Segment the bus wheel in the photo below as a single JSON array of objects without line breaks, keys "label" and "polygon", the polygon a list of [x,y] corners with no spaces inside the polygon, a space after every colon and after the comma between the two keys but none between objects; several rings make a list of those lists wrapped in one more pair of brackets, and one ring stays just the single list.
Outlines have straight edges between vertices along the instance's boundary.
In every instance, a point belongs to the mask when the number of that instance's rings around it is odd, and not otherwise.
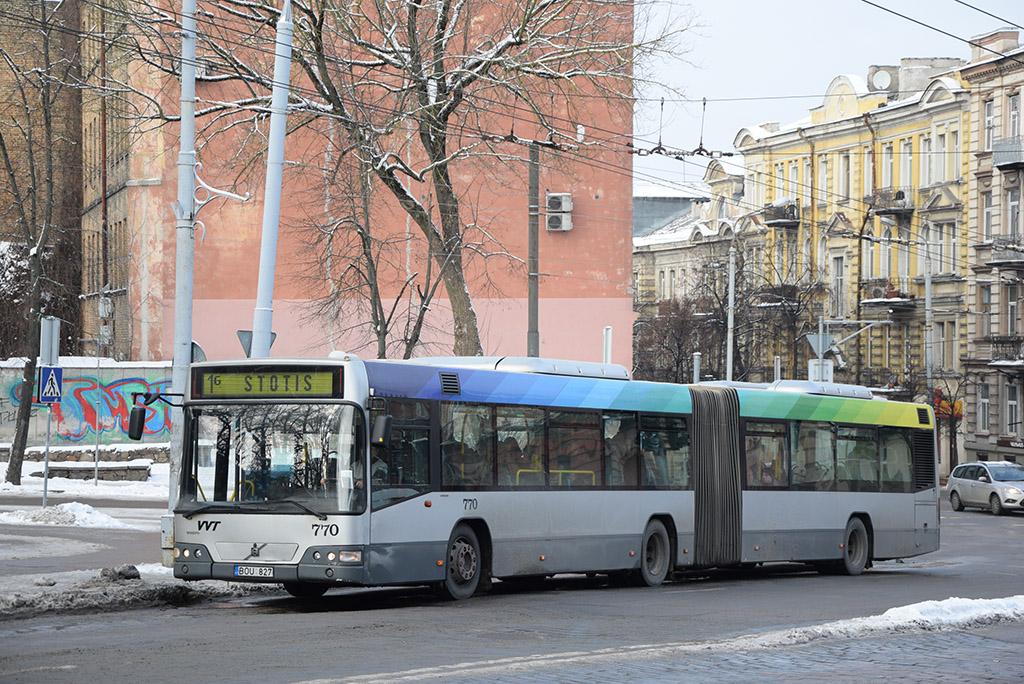
[{"label": "bus wheel", "polygon": [[643,536],[640,575],[641,585],[658,586],[666,579],[671,565],[670,552],[671,547],[667,530],[662,522],[656,519],[649,522]]},{"label": "bus wheel", "polygon": [[447,547],[447,552],[445,578],[440,587],[442,597],[452,600],[460,600],[469,598],[474,594],[479,584],[482,570],[480,545],[477,536],[470,526],[462,523],[454,528]]},{"label": "bus wheel", "polygon": [[849,520],[844,534],[843,557],[838,569],[848,575],[860,575],[867,566],[869,558],[869,540],[866,528],[862,520],[855,517]]},{"label": "bus wheel", "polygon": [[321,597],[330,588],[330,584],[322,583],[298,582],[284,582],[283,587],[293,597],[306,599],[317,598]]},{"label": "bus wheel", "polygon": [[953,511],[960,511],[964,510],[964,506],[962,502],[961,498],[957,492],[953,491],[950,495],[950,504]]}]

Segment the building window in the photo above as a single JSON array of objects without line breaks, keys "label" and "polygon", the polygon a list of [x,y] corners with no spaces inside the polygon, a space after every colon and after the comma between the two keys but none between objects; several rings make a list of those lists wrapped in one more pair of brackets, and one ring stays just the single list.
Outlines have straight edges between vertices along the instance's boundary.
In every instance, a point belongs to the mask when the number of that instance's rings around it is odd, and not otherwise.
[{"label": "building window", "polygon": [[930,256],[933,264],[933,272],[937,272],[941,273],[946,271],[946,264],[944,250],[944,226],[940,224],[932,226],[932,239],[931,252]]},{"label": "building window", "polygon": [[988,100],[983,103],[983,151],[989,151],[992,149],[994,140],[995,130],[994,100]]},{"label": "building window", "polygon": [[849,152],[844,152],[840,157],[838,201],[845,202],[849,200],[850,196],[850,167],[851,161]]},{"label": "building window", "polygon": [[797,203],[802,194],[800,191],[798,184],[798,173],[799,165],[797,161],[792,161],[789,163],[788,174],[788,186],[787,195],[794,201]]},{"label": "building window", "polygon": [[910,275],[910,248],[911,236],[909,227],[899,227],[898,232],[900,240],[897,249],[898,253],[897,257],[898,261],[897,267],[898,277],[905,278]]},{"label": "building window", "polygon": [[872,148],[869,146],[864,148],[862,162],[862,173],[863,195],[867,197],[873,194],[874,186],[872,158]]},{"label": "building window", "polygon": [[949,167],[949,172],[946,177],[950,180],[957,180],[960,176],[960,145],[958,131],[953,130],[949,134],[949,147],[952,153],[948,155],[949,159],[948,165]]},{"label": "building window", "polygon": [[977,432],[988,432],[990,428],[990,385],[986,382],[979,384],[978,395]]},{"label": "building window", "polygon": [[880,253],[879,262],[879,276],[888,278],[891,272],[891,249],[892,241],[891,230],[887,228],[883,234],[879,249]]},{"label": "building window", "polygon": [[827,182],[828,176],[827,167],[828,169],[827,158],[824,154],[819,156],[818,180],[819,190],[818,194],[819,202],[827,202],[828,196],[828,191]]},{"label": "building window", "polygon": [[881,183],[883,188],[887,188],[892,187],[893,181],[893,143],[884,143],[882,151],[882,176]]},{"label": "building window", "polygon": [[936,147],[934,157],[934,162],[933,166],[935,170],[933,182],[941,183],[946,180],[947,157],[946,153],[947,149],[946,144],[946,134],[938,134],[936,137]]},{"label": "building window", "polygon": [[808,186],[806,189],[807,191],[804,196],[808,199],[807,205],[809,206],[813,198],[810,191],[810,185],[813,181],[812,168],[812,163],[810,158],[804,159],[803,168],[803,183]]},{"label": "building window", "polygon": [[920,182],[922,186],[927,186],[932,184],[932,141],[930,136],[924,135],[921,139],[921,152],[919,166]]},{"label": "building window", "polygon": [[912,177],[912,140],[908,138],[902,141],[900,156],[900,174],[899,183],[904,186],[910,186],[913,184]]},{"label": "building window", "polygon": [[1016,284],[1005,286],[1005,296],[1006,300],[1005,311],[1006,315],[1005,328],[1005,334],[1008,336],[1015,336],[1018,332],[1018,322],[1017,318],[1018,310],[1018,289]]},{"label": "building window", "polygon": [[665,271],[661,270],[658,274],[657,291],[657,299],[660,300],[664,299],[665,291]]},{"label": "building window", "polygon": [[1014,94],[1009,96],[1007,101],[1008,119],[1008,128],[1007,133],[1008,137],[1015,137],[1020,135],[1020,98],[1019,94]]},{"label": "building window", "polygon": [[954,369],[956,365],[956,323],[951,321],[944,324],[943,329],[942,354],[942,368],[948,370]]},{"label": "building window", "polygon": [[1019,410],[1018,397],[1019,387],[1014,383],[1011,382],[1006,385],[1006,400],[1005,404],[1006,408],[1005,414],[1006,426],[1005,434],[1012,435],[1017,435],[1019,431]]},{"label": "building window", "polygon": [[993,235],[993,222],[994,212],[992,194],[991,192],[981,192],[982,218],[982,238],[984,242],[991,242]]},{"label": "building window", "polygon": [[836,256],[831,259],[831,269],[830,276],[833,295],[832,302],[832,315],[836,317],[841,318],[845,316],[845,288],[844,257],[840,256]]},{"label": "building window", "polygon": [[982,285],[979,289],[979,321],[978,332],[981,337],[988,337],[992,335],[992,289],[991,285]]},{"label": "building window", "polygon": [[1018,239],[1020,226],[1020,190],[1017,188],[1010,188],[1006,194],[1006,228],[1005,235],[1015,241]]},{"label": "building window", "polygon": [[862,239],[862,264],[861,262],[862,278],[869,279],[874,277],[874,265],[873,261],[874,251],[874,244],[873,240],[867,239]]},{"label": "building window", "polygon": [[783,198],[785,190],[785,165],[781,163],[775,165],[774,186],[774,201],[777,201]]},{"label": "building window", "polygon": [[669,283],[668,298],[674,300],[676,297],[676,272],[674,269],[669,271]]}]

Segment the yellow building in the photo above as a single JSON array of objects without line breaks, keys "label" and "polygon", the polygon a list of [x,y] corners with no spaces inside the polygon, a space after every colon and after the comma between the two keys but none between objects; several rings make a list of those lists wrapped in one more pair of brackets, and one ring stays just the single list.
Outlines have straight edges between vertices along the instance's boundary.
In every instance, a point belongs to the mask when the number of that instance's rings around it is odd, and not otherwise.
[{"label": "yellow building", "polygon": [[[799,303],[799,318],[764,351],[781,356],[787,377],[806,378],[815,353],[804,337],[817,334],[819,316],[835,342],[826,357],[834,362],[835,380],[893,389],[923,399],[929,382],[938,389],[942,378],[957,376],[966,339],[964,310],[967,246],[967,141],[970,128],[969,95],[958,71],[963,61],[950,59],[904,59],[899,66],[871,66],[867,80],[849,74],[835,77],[821,102],[805,119],[783,127],[773,123],[741,129],[734,145],[744,156],[746,171],[744,200],[749,211],[759,211],[766,230],[763,255],[755,266],[767,287],[776,289],[780,303]],[[930,351],[925,327],[932,322]]]}]

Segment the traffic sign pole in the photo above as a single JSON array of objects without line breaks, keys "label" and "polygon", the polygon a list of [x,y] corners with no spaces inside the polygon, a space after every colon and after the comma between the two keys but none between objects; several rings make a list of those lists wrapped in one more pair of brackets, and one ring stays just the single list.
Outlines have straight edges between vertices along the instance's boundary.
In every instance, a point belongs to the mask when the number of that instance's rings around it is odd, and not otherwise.
[{"label": "traffic sign pole", "polygon": [[43,476],[44,480],[43,495],[43,500],[42,505],[45,510],[47,506],[48,480],[49,476],[48,469],[50,457],[50,444],[51,436],[52,414],[52,405],[47,407],[48,414],[44,464],[44,469]]},{"label": "traffic sign pole", "polygon": [[48,413],[44,463],[44,470],[43,507],[47,507],[48,484],[49,474],[48,469],[49,463],[53,405],[60,402],[62,397],[62,369],[58,366],[42,365],[39,370],[37,397],[38,402],[48,405]]}]

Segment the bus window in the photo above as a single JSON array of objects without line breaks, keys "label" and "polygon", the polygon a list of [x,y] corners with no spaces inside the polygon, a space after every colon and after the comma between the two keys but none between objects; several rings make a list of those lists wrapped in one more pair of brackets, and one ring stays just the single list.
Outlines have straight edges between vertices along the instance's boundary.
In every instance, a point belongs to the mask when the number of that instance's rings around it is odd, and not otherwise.
[{"label": "bus window", "polygon": [[606,465],[606,484],[611,487],[635,487],[638,482],[638,464],[637,419],[634,413],[605,412],[603,417],[604,425],[604,438]]},{"label": "bus window", "polygon": [[497,452],[497,476],[498,486],[507,487],[529,487],[542,486],[546,483],[543,465],[544,423],[544,409],[515,406],[498,406],[496,410]]},{"label": "bus window", "polygon": [[881,485],[882,491],[891,492],[913,492],[911,435],[909,430],[900,428],[880,428],[879,433],[881,448]]},{"label": "bus window", "polygon": [[603,486],[603,472],[601,461],[603,442],[599,414],[592,413],[556,411],[552,410],[549,417],[549,431],[548,435],[549,453],[548,463],[550,485],[554,487],[583,488],[591,488]]},{"label": "bus window", "polygon": [[792,484],[795,489],[822,491],[835,491],[835,477],[832,426],[828,423],[804,421],[792,423],[792,429],[794,433],[792,463]]},{"label": "bus window", "polygon": [[879,459],[876,429],[867,427],[853,427],[839,426],[837,430],[837,487],[839,491],[878,491],[879,485]]},{"label": "bus window", "polygon": [[641,455],[642,481],[644,486],[662,489],[691,489],[691,470],[689,440],[685,419],[681,417],[669,416],[643,415],[641,419],[640,448]]},{"label": "bus window", "polygon": [[[370,449],[370,478],[373,508],[377,508],[415,496],[428,490],[430,484],[429,463],[429,407],[427,402],[390,400],[386,409],[393,419],[390,439],[386,447]],[[362,486],[362,477],[358,483]]]},{"label": "bus window", "polygon": [[441,407],[441,434],[442,486],[478,488],[494,486],[494,431],[491,407],[486,405],[443,403]]},{"label": "bus window", "polygon": [[747,422],[745,428],[745,448],[747,489],[771,489],[788,488],[789,483],[788,470],[788,456],[785,423],[769,423]]}]

